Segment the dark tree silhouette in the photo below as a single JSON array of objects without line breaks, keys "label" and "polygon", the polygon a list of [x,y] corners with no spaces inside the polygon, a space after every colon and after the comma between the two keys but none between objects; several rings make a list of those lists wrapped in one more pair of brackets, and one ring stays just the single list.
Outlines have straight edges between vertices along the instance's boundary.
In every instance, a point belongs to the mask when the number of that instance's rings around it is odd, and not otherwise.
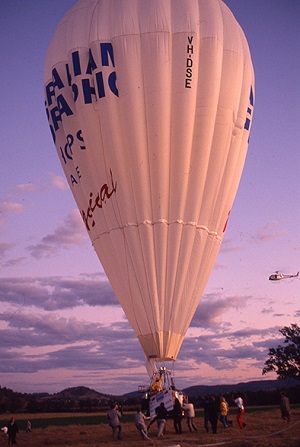
[{"label": "dark tree silhouette", "polygon": [[284,346],[279,345],[278,347],[269,349],[269,358],[265,361],[265,366],[262,371],[263,375],[269,372],[274,371],[277,375],[277,379],[283,379],[291,377],[300,380],[300,327],[296,324],[291,324],[291,327],[286,326],[278,331],[285,337]]}]

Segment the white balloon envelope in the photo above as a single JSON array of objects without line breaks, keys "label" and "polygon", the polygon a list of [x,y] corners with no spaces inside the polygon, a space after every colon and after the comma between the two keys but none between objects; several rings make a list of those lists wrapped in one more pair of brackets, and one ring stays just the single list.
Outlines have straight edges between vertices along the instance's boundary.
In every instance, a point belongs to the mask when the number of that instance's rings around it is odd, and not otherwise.
[{"label": "white balloon envelope", "polygon": [[253,113],[254,77],[250,53],[243,31],[226,5],[219,0],[79,0],[60,21],[49,48],[45,65],[45,104],[51,131],[61,163],[93,245],[119,301],[141,344],[147,358],[157,361],[174,360],[197,307],[218,253],[244,165]]}]

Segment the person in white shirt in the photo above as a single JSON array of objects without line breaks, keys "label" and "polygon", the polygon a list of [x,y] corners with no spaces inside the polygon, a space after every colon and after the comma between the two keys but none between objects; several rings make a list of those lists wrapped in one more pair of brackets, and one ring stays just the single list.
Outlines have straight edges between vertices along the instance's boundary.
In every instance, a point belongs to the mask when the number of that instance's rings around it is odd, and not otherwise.
[{"label": "person in white shirt", "polygon": [[190,432],[197,431],[197,429],[194,422],[195,414],[194,405],[191,403],[186,402],[188,403],[182,403],[182,408],[184,411],[187,418],[188,427]]},{"label": "person in white shirt", "polygon": [[236,403],[238,412],[237,413],[237,422],[240,428],[240,429],[244,429],[246,425],[243,421],[244,407],[244,403],[242,398],[237,394],[236,395],[233,400]]}]

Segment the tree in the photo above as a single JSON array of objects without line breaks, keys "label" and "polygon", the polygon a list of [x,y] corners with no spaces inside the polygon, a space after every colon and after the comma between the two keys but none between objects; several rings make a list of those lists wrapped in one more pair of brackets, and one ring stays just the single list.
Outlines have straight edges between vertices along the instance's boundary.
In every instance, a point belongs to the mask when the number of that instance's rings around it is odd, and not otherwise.
[{"label": "tree", "polygon": [[290,328],[286,326],[278,331],[285,337],[284,346],[279,345],[278,347],[269,349],[269,359],[266,360],[265,365],[262,371],[262,375],[275,370],[278,379],[282,379],[292,377],[300,380],[300,327],[296,324],[291,324]]}]

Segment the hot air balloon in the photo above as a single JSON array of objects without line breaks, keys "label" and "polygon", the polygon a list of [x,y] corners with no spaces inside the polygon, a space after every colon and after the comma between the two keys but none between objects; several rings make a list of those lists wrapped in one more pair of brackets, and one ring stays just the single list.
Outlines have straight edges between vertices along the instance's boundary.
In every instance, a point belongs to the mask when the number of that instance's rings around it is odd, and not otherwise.
[{"label": "hot air balloon", "polygon": [[54,143],[68,182],[95,250],[120,303],[139,340],[147,359],[153,362],[175,361],[217,257],[244,165],[252,121],[254,100],[254,75],[249,49],[244,33],[231,12],[222,0],[80,0],[60,20],[50,45],[45,62],[45,106]]}]

